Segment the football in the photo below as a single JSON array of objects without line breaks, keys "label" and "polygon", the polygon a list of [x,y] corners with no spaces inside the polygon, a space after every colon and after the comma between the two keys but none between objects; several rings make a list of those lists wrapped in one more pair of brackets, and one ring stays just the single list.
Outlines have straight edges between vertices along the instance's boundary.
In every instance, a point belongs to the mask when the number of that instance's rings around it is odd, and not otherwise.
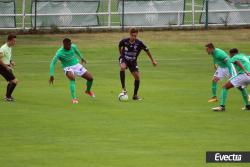
[{"label": "football", "polygon": [[128,96],[126,92],[123,92],[118,95],[118,100],[121,101],[127,101],[128,100]]}]

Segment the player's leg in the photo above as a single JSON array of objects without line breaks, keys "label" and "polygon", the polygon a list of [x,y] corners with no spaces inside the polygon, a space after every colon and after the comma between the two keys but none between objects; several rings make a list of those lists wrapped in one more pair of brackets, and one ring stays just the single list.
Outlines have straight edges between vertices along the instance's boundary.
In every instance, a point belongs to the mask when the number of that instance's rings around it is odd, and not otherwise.
[{"label": "player's leg", "polygon": [[12,94],[16,86],[18,81],[15,77],[12,71],[13,70],[8,70],[5,68],[1,66],[0,67],[0,74],[4,77],[7,82],[8,80],[8,84],[6,89],[6,93],[5,100],[8,101],[14,101],[14,97],[13,99]]},{"label": "player's leg", "polygon": [[139,71],[135,71],[133,72],[132,73],[132,74],[135,80],[134,81],[134,89],[133,100],[141,100],[138,96],[138,92],[140,84],[140,75]]},{"label": "player's leg", "polygon": [[250,110],[250,107],[248,99],[248,93],[246,87],[241,87],[237,88],[239,89],[242,95],[243,100],[245,107],[241,108],[244,110]]},{"label": "player's leg", "polygon": [[131,62],[127,63],[127,67],[128,67],[135,80],[134,81],[134,89],[133,100],[140,100],[142,99],[138,96],[138,92],[140,84],[140,76],[139,69],[137,65],[137,62],[135,61],[133,62]]},{"label": "player's leg", "polygon": [[245,106],[245,107],[241,109],[246,110],[250,110],[250,107],[248,99],[248,95],[246,87],[250,84],[250,78],[247,74],[243,73],[245,74],[240,74],[236,77],[231,80],[231,81],[235,88],[236,86],[241,92],[242,96]]},{"label": "player's leg", "polygon": [[6,96],[6,100],[9,101],[13,101],[14,99],[12,96],[12,94],[18,82],[18,81],[16,78],[10,81],[9,82],[7,86]]},{"label": "player's leg", "polygon": [[72,103],[78,103],[77,97],[76,94],[76,89],[75,80],[75,76],[73,72],[74,71],[69,71],[71,70],[67,71],[66,70],[66,75],[70,82],[70,91],[72,99]]},{"label": "player's leg", "polygon": [[126,91],[125,80],[125,71],[127,67],[125,60],[123,58],[119,58],[120,68],[120,78],[121,84],[123,91],[127,92]]},{"label": "player's leg", "polygon": [[211,91],[212,93],[212,98],[207,101],[210,102],[216,102],[218,101],[217,97],[217,93],[218,83],[219,81],[226,77],[228,78],[229,76],[229,72],[227,68],[224,68],[218,67],[212,79]]},{"label": "player's leg", "polygon": [[235,86],[231,83],[230,79],[227,83],[225,83],[221,92],[220,101],[220,106],[218,107],[212,108],[212,110],[217,111],[224,111],[225,109],[225,105],[227,98],[228,90],[234,87]]},{"label": "player's leg", "polygon": [[217,94],[218,81],[221,79],[217,78],[219,77],[213,76],[212,81],[211,90],[212,94],[212,98],[207,101],[210,102],[217,102],[218,101],[217,97],[216,93]]},{"label": "player's leg", "polygon": [[86,85],[87,86],[85,92],[87,94],[92,97],[95,97],[95,95],[91,90],[93,83],[93,77],[91,73],[87,71],[82,75],[82,79],[83,78],[87,80]]}]

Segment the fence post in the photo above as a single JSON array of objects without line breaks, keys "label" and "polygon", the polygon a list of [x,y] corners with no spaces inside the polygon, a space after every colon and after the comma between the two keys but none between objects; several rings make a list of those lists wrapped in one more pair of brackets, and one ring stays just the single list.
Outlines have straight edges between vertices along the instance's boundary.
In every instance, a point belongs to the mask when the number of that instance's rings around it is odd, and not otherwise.
[{"label": "fence post", "polygon": [[206,15],[205,28],[207,31],[208,27],[208,9],[209,11],[208,7],[209,5],[208,4],[208,0],[206,0]]},{"label": "fence post", "polygon": [[25,0],[23,0],[22,10],[23,8],[22,13],[22,17],[23,15],[22,22],[22,28],[24,31],[25,27],[25,14],[26,16],[25,9],[26,9],[25,6]]},{"label": "fence post", "polygon": [[125,2],[124,1],[126,0],[122,0],[122,31],[124,31],[124,14],[125,6]]},{"label": "fence post", "polygon": [[177,18],[178,18],[177,21],[177,25],[180,26],[180,19],[181,21],[180,15],[181,17],[179,10],[177,14],[178,15]]},{"label": "fence post", "polygon": [[194,28],[195,24],[195,0],[192,0],[192,25]]},{"label": "fence post", "polygon": [[111,0],[108,0],[108,27],[111,28]]},{"label": "fence post", "polygon": [[34,30],[36,30],[37,24],[37,0],[35,0],[35,15],[34,26]]}]

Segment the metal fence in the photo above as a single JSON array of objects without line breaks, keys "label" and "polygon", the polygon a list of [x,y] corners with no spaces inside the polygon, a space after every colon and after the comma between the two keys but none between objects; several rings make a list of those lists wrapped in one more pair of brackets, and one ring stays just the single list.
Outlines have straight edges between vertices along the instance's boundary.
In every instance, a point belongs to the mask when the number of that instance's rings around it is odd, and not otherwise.
[{"label": "metal fence", "polygon": [[193,27],[202,26],[221,25],[225,26],[230,25],[250,25],[250,0],[0,0],[0,29],[40,29],[63,28],[67,28],[71,29],[78,28],[111,28],[140,27]]}]

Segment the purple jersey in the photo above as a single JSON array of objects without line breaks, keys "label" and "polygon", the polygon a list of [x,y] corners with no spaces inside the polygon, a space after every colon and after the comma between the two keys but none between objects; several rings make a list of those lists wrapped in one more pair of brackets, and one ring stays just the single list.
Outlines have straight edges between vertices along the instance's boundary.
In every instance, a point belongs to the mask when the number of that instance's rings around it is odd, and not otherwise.
[{"label": "purple jersey", "polygon": [[143,42],[137,39],[136,39],[134,43],[130,43],[130,39],[128,38],[124,38],[126,39],[121,40],[119,44],[119,47],[123,49],[122,50],[121,57],[125,58],[128,61],[136,61],[142,49],[146,51],[149,49],[143,44]]}]

